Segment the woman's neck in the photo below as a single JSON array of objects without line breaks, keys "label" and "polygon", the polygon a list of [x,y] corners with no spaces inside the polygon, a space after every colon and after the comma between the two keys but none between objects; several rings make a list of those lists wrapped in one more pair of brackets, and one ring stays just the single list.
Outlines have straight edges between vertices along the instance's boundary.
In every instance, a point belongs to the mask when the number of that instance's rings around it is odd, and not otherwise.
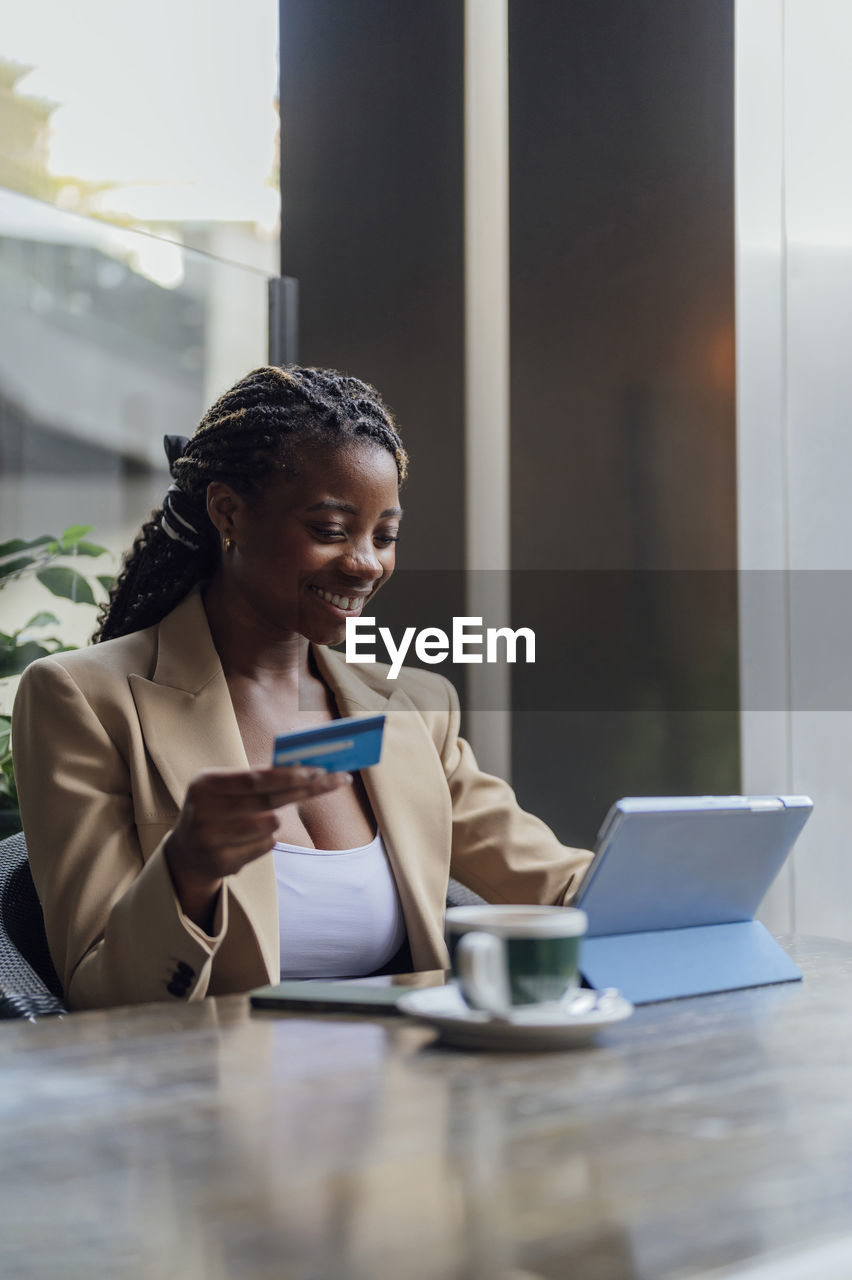
[{"label": "woman's neck", "polygon": [[312,671],[309,640],[297,632],[275,633],[263,617],[255,615],[243,602],[224,590],[220,579],[213,579],[201,593],[213,641],[220,658],[226,677],[238,677],[262,683],[273,681],[280,686],[282,680],[295,685]]}]

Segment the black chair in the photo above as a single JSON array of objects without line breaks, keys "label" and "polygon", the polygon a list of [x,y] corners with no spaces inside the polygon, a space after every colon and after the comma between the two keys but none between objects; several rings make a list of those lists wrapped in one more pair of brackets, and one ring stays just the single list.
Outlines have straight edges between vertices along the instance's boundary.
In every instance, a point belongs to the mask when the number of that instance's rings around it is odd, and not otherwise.
[{"label": "black chair", "polygon": [[51,959],[46,940],[42,910],[31,875],[24,835],[19,833],[0,841],[0,1019],[25,1018],[34,1021],[37,1017],[67,1013],[62,1000],[62,989]]},{"label": "black chair", "polygon": [[486,904],[486,900],[453,878],[449,878],[446,900],[447,907],[481,905]]}]

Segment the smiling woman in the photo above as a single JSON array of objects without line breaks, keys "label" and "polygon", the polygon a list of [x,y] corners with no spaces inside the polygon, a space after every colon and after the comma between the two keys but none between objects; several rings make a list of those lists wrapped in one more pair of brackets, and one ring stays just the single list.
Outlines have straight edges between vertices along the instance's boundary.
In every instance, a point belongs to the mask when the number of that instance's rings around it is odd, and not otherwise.
[{"label": "smiling woman", "polygon": [[[450,873],[491,901],[566,903],[575,892],[590,855],[563,847],[542,823],[520,809],[508,785],[479,771],[468,745],[459,736],[459,708],[453,687],[439,676],[405,668],[391,687],[381,664],[355,672],[331,648],[392,574],[402,513],[398,493],[408,462],[392,416],[372,386],[333,371],[266,367],[250,373],[215,403],[191,439],[166,437],[174,484],[134,542],[89,649],[40,660],[24,674],[13,716],[14,758],[25,831],[52,954],[71,1008],[241,991],[286,976],[355,976],[369,972],[446,967],[441,917]],[[387,714],[382,763],[354,776],[270,763],[275,736],[366,712]]]}]

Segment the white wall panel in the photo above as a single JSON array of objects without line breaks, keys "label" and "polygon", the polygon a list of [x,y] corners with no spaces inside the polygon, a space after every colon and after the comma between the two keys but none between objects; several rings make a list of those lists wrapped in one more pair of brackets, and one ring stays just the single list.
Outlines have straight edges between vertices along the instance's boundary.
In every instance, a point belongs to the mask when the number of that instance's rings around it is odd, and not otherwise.
[{"label": "white wall panel", "polygon": [[[844,0],[741,0],[737,13],[737,211],[739,511],[741,569],[775,571],[765,584],[744,573],[741,630],[744,790],[787,788],[813,795],[816,811],[798,846],[793,864],[767,904],[765,919],[773,927],[852,938],[852,864],[848,837],[852,824],[852,612],[846,571],[852,569],[852,433],[847,426],[852,408],[852,83],[848,71],[852,54],[852,7]],[[787,693],[771,711],[754,691],[782,685],[786,668]]]},{"label": "white wall panel", "polygon": [[[787,574],[789,551],[788,454],[785,385],[785,258],[783,188],[783,0],[740,0],[736,8],[735,53],[736,276],[738,537],[740,577],[741,756],[744,791],[757,793],[792,790],[790,718],[786,709],[789,669]],[[793,929],[794,864],[790,860],[772,890],[761,913],[768,926],[779,932]]]}]

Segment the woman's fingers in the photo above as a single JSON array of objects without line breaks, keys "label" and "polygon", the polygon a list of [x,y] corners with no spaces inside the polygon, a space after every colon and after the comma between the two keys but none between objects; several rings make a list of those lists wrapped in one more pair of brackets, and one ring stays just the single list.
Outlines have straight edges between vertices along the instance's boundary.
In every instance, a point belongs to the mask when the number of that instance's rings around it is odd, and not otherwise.
[{"label": "woman's fingers", "polygon": [[227,770],[206,770],[197,775],[190,785],[218,795],[237,797],[262,794],[310,784],[332,776],[329,771],[320,768],[299,766],[270,767],[261,769],[233,771]]},{"label": "woman's fingers", "polygon": [[267,793],[267,808],[276,809],[288,803],[296,803],[304,799],[331,791],[343,786],[351,784],[353,780],[351,774],[336,772],[326,772],[322,777],[314,779],[296,789]]},{"label": "woman's fingers", "polygon": [[198,775],[190,785],[187,799],[197,807],[203,805],[229,812],[261,811],[276,808],[321,794],[352,782],[352,775],[345,773],[336,773],[320,769],[287,766],[258,770],[235,772],[210,770]]},{"label": "woman's fingers", "polygon": [[270,848],[272,842],[271,838],[277,829],[278,823],[276,815],[269,810],[230,818],[224,821],[204,822],[198,823],[197,836],[210,850],[218,850],[231,847],[239,848],[270,837]]},{"label": "woman's fingers", "polygon": [[247,863],[269,851],[274,845],[277,823],[274,813],[246,815],[239,823],[227,823],[203,821],[191,824],[188,829],[182,830],[180,822],[169,839],[167,857],[172,873],[190,874],[195,880],[213,882],[237,871]]}]

